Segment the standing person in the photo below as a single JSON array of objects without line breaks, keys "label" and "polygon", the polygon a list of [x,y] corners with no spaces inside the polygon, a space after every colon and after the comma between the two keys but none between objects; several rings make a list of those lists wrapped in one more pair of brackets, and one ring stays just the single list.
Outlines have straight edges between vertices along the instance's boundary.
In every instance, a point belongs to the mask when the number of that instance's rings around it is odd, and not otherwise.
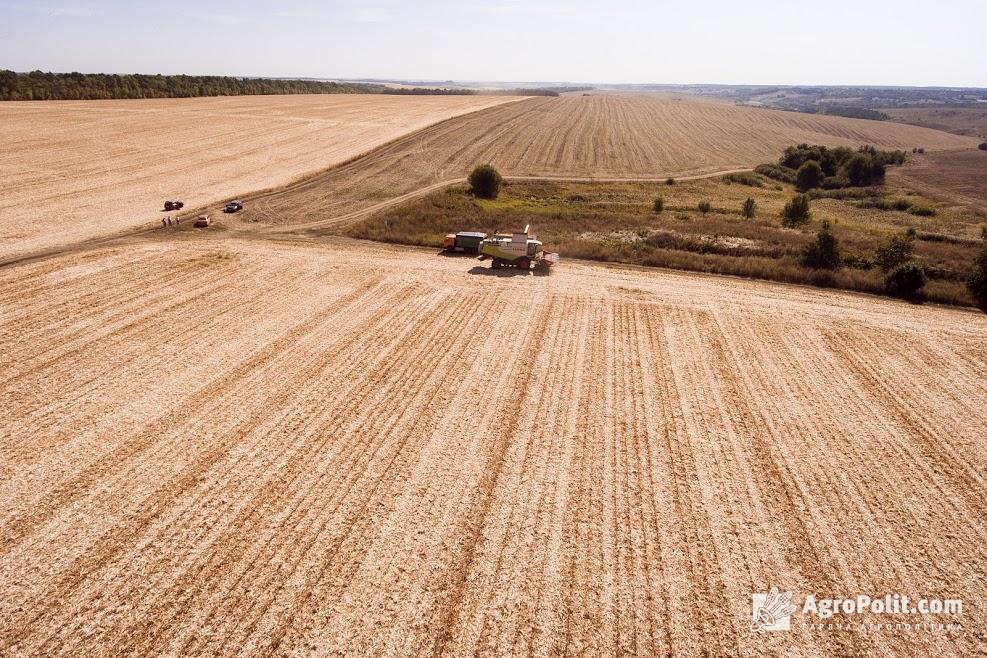
[{"label": "standing person", "polygon": [[166,219],[164,218],[161,219],[162,223],[162,226],[165,227],[166,225]]}]

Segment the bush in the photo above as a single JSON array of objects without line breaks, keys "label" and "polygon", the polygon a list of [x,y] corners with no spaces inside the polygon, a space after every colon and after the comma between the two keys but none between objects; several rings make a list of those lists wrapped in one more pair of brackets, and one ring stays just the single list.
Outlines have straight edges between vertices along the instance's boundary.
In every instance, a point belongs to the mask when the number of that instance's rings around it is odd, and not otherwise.
[{"label": "bush", "polygon": [[753,198],[749,197],[745,201],[742,206],[741,212],[743,217],[750,219],[754,218],[756,213],[756,203]]},{"label": "bush", "polygon": [[888,293],[894,296],[914,300],[921,298],[921,290],[927,282],[927,278],[923,269],[915,263],[909,262],[897,266],[888,273],[885,279],[885,286]]},{"label": "bush", "polygon": [[850,158],[842,167],[841,172],[847,179],[852,186],[858,186],[869,185],[872,180],[872,164],[870,158],[866,155],[862,153],[857,153]]},{"label": "bush", "polygon": [[808,160],[799,167],[796,176],[796,186],[800,192],[804,192],[820,186],[823,180],[824,176],[822,169],[818,162],[814,160]]},{"label": "bush", "polygon": [[659,196],[654,199],[653,206],[653,212],[657,214],[662,212],[664,207],[664,201],[663,197]]},{"label": "bush", "polygon": [[711,203],[708,201],[701,201],[698,205],[698,210],[702,213],[709,213],[712,209]]},{"label": "bush", "polygon": [[967,286],[978,308],[987,313],[987,246],[985,246],[978,256],[975,270],[968,281]]},{"label": "bush", "polygon": [[892,202],[892,208],[897,211],[908,211],[911,207],[911,202],[906,199],[897,199]]},{"label": "bush", "polygon": [[736,183],[748,186],[760,188],[764,186],[763,182],[754,174],[746,172],[734,173],[724,175],[723,180],[728,183]]},{"label": "bush", "polygon": [[919,216],[927,217],[932,216],[936,216],[937,212],[935,208],[930,207],[926,206],[914,206],[909,209],[909,212],[914,215]]},{"label": "bush", "polygon": [[783,226],[791,228],[801,225],[809,221],[811,215],[809,198],[804,194],[797,194],[790,201],[786,203],[782,212],[782,222]]},{"label": "bush", "polygon": [[879,248],[875,255],[875,263],[883,272],[887,273],[910,261],[914,250],[914,241],[917,234],[911,229],[903,234],[893,236],[886,245]]},{"label": "bush", "polygon": [[467,179],[472,193],[477,197],[492,200],[497,198],[499,194],[502,178],[498,171],[490,164],[476,166]]},{"label": "bush", "polygon": [[840,267],[842,260],[838,240],[832,232],[829,221],[824,221],[817,235],[816,241],[806,246],[801,261],[804,266],[816,269],[836,270]]},{"label": "bush", "polygon": [[675,184],[675,179],[671,177],[670,177],[665,180],[666,185],[671,186]]},{"label": "bush", "polygon": [[755,172],[766,177],[786,183],[795,184],[796,180],[796,171],[782,166],[771,164],[762,164],[755,167]]}]

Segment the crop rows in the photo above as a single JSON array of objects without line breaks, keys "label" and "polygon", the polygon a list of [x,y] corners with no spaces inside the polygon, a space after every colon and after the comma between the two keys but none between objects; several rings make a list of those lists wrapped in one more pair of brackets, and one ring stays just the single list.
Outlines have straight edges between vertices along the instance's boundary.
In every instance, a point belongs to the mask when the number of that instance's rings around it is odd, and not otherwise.
[{"label": "crop rows", "polygon": [[[0,269],[0,655],[179,655],[668,654],[971,653],[984,644],[980,567],[987,558],[987,492],[982,410],[987,402],[987,321],[972,313],[754,282],[566,264],[548,277],[486,276],[469,261],[398,249],[345,243],[324,245],[215,238],[193,242],[149,242],[74,253]],[[825,596],[893,593],[964,600],[963,633],[805,632],[796,613],[792,633],[750,634],[750,594],[774,587]]]},{"label": "crop rows", "polygon": [[445,181],[462,180],[476,163],[493,163],[504,175],[541,177],[656,178],[696,175],[747,168],[777,159],[784,147],[802,142],[855,146],[870,144],[886,148],[962,149],[975,147],[974,139],[912,126],[735,106],[722,103],[644,95],[594,95],[531,99],[502,105],[451,119],[393,141],[352,162],[283,189],[251,197],[242,220],[281,224],[327,223],[394,198]]}]

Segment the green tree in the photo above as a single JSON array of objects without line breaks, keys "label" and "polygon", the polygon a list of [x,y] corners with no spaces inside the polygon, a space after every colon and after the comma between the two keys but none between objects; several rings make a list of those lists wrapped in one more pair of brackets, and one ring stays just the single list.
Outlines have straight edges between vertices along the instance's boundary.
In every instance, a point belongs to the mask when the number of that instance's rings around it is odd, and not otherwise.
[{"label": "green tree", "polygon": [[875,262],[883,272],[888,273],[900,266],[912,260],[916,235],[914,229],[910,229],[904,233],[892,236],[890,240],[876,251]]},{"label": "green tree", "polygon": [[847,160],[843,167],[843,173],[852,186],[863,186],[868,185],[872,182],[873,174],[872,157],[865,153],[856,153]]},{"label": "green tree", "polygon": [[978,308],[987,313],[987,227],[982,228],[982,234],[985,244],[983,248],[976,259],[974,272],[968,281],[967,286]]},{"label": "green tree", "polygon": [[756,203],[754,199],[749,196],[745,201],[742,206],[742,216],[749,219],[754,218],[756,214]]},{"label": "green tree", "polygon": [[814,242],[808,245],[805,249],[802,256],[802,264],[808,267],[819,269],[837,270],[841,265],[842,259],[838,240],[832,232],[830,223],[824,220]]},{"label": "green tree", "polygon": [[907,262],[896,267],[889,272],[885,279],[885,286],[888,293],[894,296],[908,299],[917,300],[921,298],[921,289],[926,285],[927,279],[924,269],[914,262]]},{"label": "green tree", "polygon": [[796,227],[808,222],[811,216],[810,209],[810,204],[808,196],[804,194],[796,194],[790,201],[786,203],[782,212],[782,224],[787,227]]},{"label": "green tree", "polygon": [[491,164],[478,165],[469,175],[468,180],[472,194],[480,198],[493,200],[498,197],[502,181],[502,177],[499,173]]},{"label": "green tree", "polygon": [[818,162],[814,160],[808,160],[801,165],[798,170],[796,176],[796,186],[800,192],[805,192],[811,189],[820,187],[824,178],[823,170]]}]

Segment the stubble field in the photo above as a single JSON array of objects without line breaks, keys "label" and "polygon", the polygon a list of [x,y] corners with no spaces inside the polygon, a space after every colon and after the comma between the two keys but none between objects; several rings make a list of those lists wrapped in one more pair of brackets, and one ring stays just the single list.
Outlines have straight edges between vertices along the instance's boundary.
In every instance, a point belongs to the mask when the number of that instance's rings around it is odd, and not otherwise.
[{"label": "stubble field", "polygon": [[[0,410],[0,655],[619,655],[851,655],[869,650],[890,655],[970,655],[985,645],[982,579],[987,547],[983,410],[987,404],[987,320],[981,314],[759,282],[567,263],[548,277],[493,276],[467,259],[357,242],[313,243],[184,235],[170,240],[124,243],[0,269]],[[803,630],[796,612],[791,633],[750,633],[751,594],[775,586],[822,597],[893,593],[964,600],[964,608],[962,632],[824,632]],[[912,618],[866,615],[854,621],[916,623]]]},{"label": "stubble field", "polygon": [[655,95],[595,95],[529,99],[458,117],[404,137],[354,161],[281,190],[253,196],[240,221],[284,224],[343,223],[353,220],[352,214],[391,203],[396,199],[463,179],[475,164],[491,162],[505,175],[538,177],[659,178],[705,174],[752,167],[763,162],[774,162],[785,147],[802,142],[856,147],[867,143],[884,148],[941,150],[977,148],[975,139],[912,126],[735,106],[719,102]]},{"label": "stubble field", "polygon": [[0,183],[0,259],[117,232],[156,220],[165,199],[180,199],[192,207],[279,185],[350,159],[394,138],[452,116],[516,100],[508,97],[451,96],[413,97],[371,95],[317,95],[109,101],[7,102],[0,104]]}]

